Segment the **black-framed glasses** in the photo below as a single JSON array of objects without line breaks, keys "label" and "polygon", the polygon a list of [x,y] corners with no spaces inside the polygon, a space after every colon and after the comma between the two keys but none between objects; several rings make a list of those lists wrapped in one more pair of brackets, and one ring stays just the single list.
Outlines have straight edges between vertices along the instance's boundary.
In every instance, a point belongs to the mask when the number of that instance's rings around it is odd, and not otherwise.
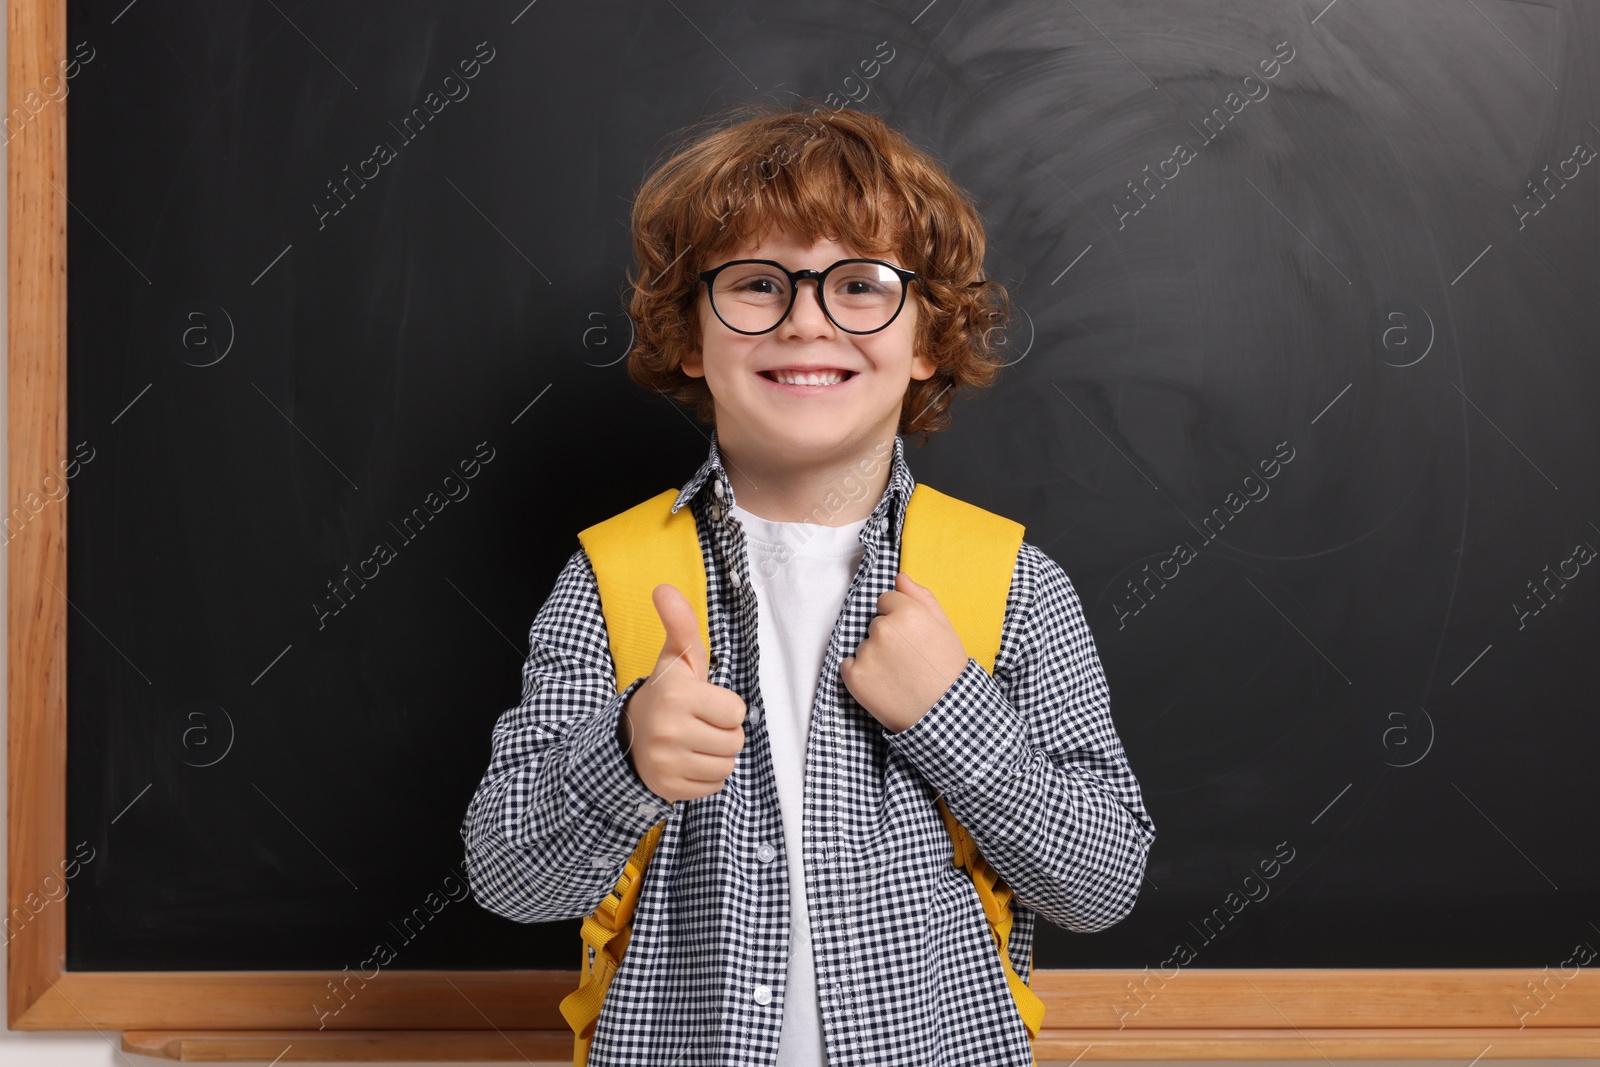
[{"label": "black-framed glasses", "polygon": [[886,328],[903,308],[909,283],[919,275],[881,260],[855,258],[840,260],[821,271],[810,269],[791,271],[774,260],[734,260],[698,274],[707,285],[713,311],[727,327],[741,334],[756,335],[773,331],[784,321],[794,306],[800,279],[816,279],[818,300],[827,318],[843,331],[854,334],[871,334]]}]

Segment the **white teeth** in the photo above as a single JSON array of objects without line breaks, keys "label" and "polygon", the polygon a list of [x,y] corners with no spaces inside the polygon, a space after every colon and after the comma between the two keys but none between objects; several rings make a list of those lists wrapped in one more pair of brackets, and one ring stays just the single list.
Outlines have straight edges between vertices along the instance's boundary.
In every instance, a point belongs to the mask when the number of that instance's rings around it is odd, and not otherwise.
[{"label": "white teeth", "polygon": [[838,372],[813,372],[802,374],[784,371],[775,371],[772,376],[778,381],[784,384],[819,385],[827,385],[836,384],[845,380],[845,375]]}]

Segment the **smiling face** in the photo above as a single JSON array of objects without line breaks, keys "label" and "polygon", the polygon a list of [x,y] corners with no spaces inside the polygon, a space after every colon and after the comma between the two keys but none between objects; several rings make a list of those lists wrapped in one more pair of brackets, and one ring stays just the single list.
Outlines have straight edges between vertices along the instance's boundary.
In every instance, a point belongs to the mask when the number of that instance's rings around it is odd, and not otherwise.
[{"label": "smiling face", "polygon": [[[726,326],[712,309],[707,288],[702,283],[697,298],[701,337],[699,350],[684,357],[682,370],[691,377],[704,377],[713,396],[718,440],[730,453],[745,456],[763,466],[847,461],[895,435],[910,380],[931,378],[935,365],[913,351],[921,299],[915,281],[909,286],[903,308],[887,327],[872,334],[852,334],[838,328],[821,310],[815,281],[801,280],[791,312],[775,330],[759,335],[740,334]],[[809,245],[790,234],[772,233],[757,245],[729,250],[704,265],[709,268],[736,259],[770,259],[792,270],[822,270],[841,259],[867,257],[905,266],[894,253],[862,252],[828,237]],[[848,374],[839,385],[781,385],[773,372],[786,368],[833,368]]]}]

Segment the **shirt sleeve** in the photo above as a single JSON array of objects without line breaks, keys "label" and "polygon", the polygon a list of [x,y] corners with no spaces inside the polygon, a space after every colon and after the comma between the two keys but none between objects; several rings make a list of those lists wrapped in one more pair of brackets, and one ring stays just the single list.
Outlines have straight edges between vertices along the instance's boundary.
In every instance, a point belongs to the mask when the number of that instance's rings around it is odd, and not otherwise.
[{"label": "shirt sleeve", "polygon": [[675,809],[639,780],[616,735],[621,709],[645,679],[637,678],[619,693],[593,568],[581,546],[569,559],[531,626],[520,703],[501,714],[493,730],[491,760],[461,823],[469,882],[479,904],[497,914],[520,922],[545,922],[587,915],[614,887],[630,854],[649,829]]},{"label": "shirt sleeve", "polygon": [[972,836],[984,858],[1013,891],[1015,899],[1064,929],[1085,933],[1105,929],[1127,916],[1137,898],[1155,830],[1113,724],[1104,674],[1076,592],[1060,566],[1042,550],[1024,541],[1019,552],[993,677],[973,658],[944,694],[915,724],[884,737],[940,792],[952,814]]}]

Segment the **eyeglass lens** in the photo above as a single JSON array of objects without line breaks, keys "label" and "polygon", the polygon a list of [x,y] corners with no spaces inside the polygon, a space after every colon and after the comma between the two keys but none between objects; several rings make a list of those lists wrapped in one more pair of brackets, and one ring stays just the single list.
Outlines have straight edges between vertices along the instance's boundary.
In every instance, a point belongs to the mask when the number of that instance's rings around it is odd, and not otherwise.
[{"label": "eyeglass lens", "polygon": [[[899,275],[884,265],[870,262],[840,264],[823,280],[822,304],[835,323],[845,330],[860,332],[880,329],[894,317],[903,300],[904,283]],[[746,263],[729,266],[716,277],[710,295],[715,311],[731,328],[749,332],[763,332],[776,326],[790,305],[790,281],[784,274],[767,264]]]}]

